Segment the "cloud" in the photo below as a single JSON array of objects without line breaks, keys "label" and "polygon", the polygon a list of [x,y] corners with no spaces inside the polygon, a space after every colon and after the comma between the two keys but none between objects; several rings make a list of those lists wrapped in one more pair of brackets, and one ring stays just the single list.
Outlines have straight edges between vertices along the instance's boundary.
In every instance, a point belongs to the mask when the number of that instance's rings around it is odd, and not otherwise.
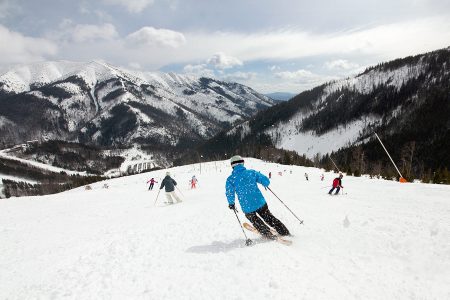
[{"label": "cloud", "polygon": [[116,38],[118,34],[114,26],[110,23],[106,23],[101,25],[79,24],[74,27],[71,32],[72,38],[75,42],[82,42],[100,40],[110,40]]},{"label": "cloud", "polygon": [[127,40],[138,46],[157,46],[177,48],[185,44],[186,42],[185,36],[181,33],[167,29],[158,29],[151,27],[143,27],[137,31],[132,33],[127,36]]},{"label": "cloud", "polygon": [[135,62],[131,62],[127,65],[131,68],[137,70],[142,69],[142,67],[139,63]]},{"label": "cloud", "polygon": [[213,66],[218,69],[225,69],[232,68],[236,66],[240,66],[243,65],[242,61],[234,57],[227,55],[223,52],[219,52],[215,54],[212,57],[207,60],[207,63]]},{"label": "cloud", "polygon": [[[299,84],[300,80],[313,82],[307,86],[312,87],[315,77],[319,83],[325,77],[317,74],[321,72],[334,75],[348,74],[345,68],[349,68],[352,64],[367,65],[447,47],[450,40],[450,13],[444,17],[439,17],[413,20],[336,32],[322,33],[311,33],[294,28],[246,33],[241,32],[193,31],[178,32],[167,29],[156,29],[152,27],[144,27],[125,36],[120,36],[109,22],[101,23],[90,33],[85,32],[88,24],[75,25],[72,21],[66,21],[64,26],[59,29],[62,33],[54,31],[43,39],[35,39],[34,42],[41,41],[41,46],[34,52],[27,48],[27,62],[32,57],[51,57],[59,47],[57,59],[78,60],[87,61],[100,58],[113,64],[127,66],[131,61],[141,65],[144,70],[155,70],[169,66],[190,65],[185,72],[205,72],[211,74],[212,70],[218,76],[226,76],[219,72],[229,73],[235,67],[240,66],[239,71],[248,72],[257,70],[258,76],[249,79],[248,84],[252,86],[263,86],[266,91],[268,86],[281,82],[287,85],[279,86],[286,88],[290,83],[290,91],[296,91],[308,84]],[[303,72],[297,70],[288,62],[295,62],[297,66],[302,66]],[[206,65],[203,69],[194,67],[199,62]],[[2,54],[6,51],[3,45],[9,45],[2,40]],[[276,66],[283,66],[287,69],[277,69]],[[305,67],[313,62],[314,67]],[[24,38],[23,34],[15,33]],[[326,60],[330,69],[325,65]],[[341,60],[333,58],[346,58]]]},{"label": "cloud", "polygon": [[106,41],[112,40],[118,38],[119,36],[114,26],[109,23],[105,23],[97,25],[93,24],[74,24],[72,20],[68,19],[64,19],[60,24],[58,30],[54,30],[47,33],[46,36],[50,39],[56,40],[60,42],[62,41],[70,43],[73,42],[78,43]]},{"label": "cloud", "polygon": [[252,80],[258,75],[254,72],[242,72],[238,71],[240,72],[236,72],[229,74],[224,75],[223,78],[224,80],[233,81],[247,81]]},{"label": "cloud", "polygon": [[314,79],[318,77],[319,76],[307,70],[301,69],[300,70],[294,71],[287,71],[279,72],[275,73],[275,77],[282,79],[293,80],[309,80],[314,78]]},{"label": "cloud", "polygon": [[9,0],[0,0],[0,20],[6,19],[12,16],[21,10],[20,6],[13,4],[13,1]]},{"label": "cloud", "polygon": [[268,69],[273,72],[280,69],[280,67],[275,65],[271,65],[273,66],[269,66]]},{"label": "cloud", "polygon": [[[243,61],[262,60],[283,61],[308,57],[331,56],[376,56],[378,61],[392,59],[434,50],[447,46],[450,40],[450,14],[445,16],[413,20],[343,31],[318,34],[296,29],[288,29],[272,31],[247,33],[231,32],[195,32],[185,33],[189,42],[184,50],[193,56],[204,55],[213,49],[220,49],[224,52]],[[197,45],[202,45],[201,50]]]},{"label": "cloud", "polygon": [[274,74],[275,78],[283,80],[285,86],[289,85],[293,86],[297,86],[297,91],[298,91],[313,87],[338,78],[337,76],[322,75],[314,73],[310,71],[302,69],[295,71],[288,71],[278,72]]},{"label": "cloud", "polygon": [[12,31],[0,24],[0,44],[2,45],[0,48],[0,64],[26,63],[46,59],[53,56],[57,53],[58,49],[56,44],[46,39],[29,37],[25,36],[20,33]]},{"label": "cloud", "polygon": [[187,64],[183,69],[184,73],[189,74],[200,76],[210,77],[214,77],[215,75],[213,70],[209,69],[208,69],[206,64],[201,64],[195,65]]},{"label": "cloud", "polygon": [[358,64],[350,62],[346,60],[342,59],[337,59],[339,60],[336,60],[325,62],[325,67],[330,70],[351,70],[356,69],[360,67]]},{"label": "cloud", "polygon": [[152,5],[154,2],[154,0],[103,0],[104,3],[113,5],[117,5],[125,7],[130,13],[139,13],[143,11],[146,7]]},{"label": "cloud", "polygon": [[[450,39],[450,23],[448,18],[432,18],[378,26],[350,31],[321,34],[311,34],[304,31],[294,29],[252,33],[248,34],[233,32],[188,31],[183,33],[166,29],[156,29],[152,27],[144,27],[124,37],[117,36],[111,40],[94,39],[95,34],[89,35],[81,34],[83,27],[72,25],[64,29],[77,28],[76,34],[64,39],[68,43],[59,43],[63,48],[58,59],[87,60],[100,57],[114,64],[127,65],[131,58],[145,68],[157,69],[164,66],[180,64],[185,65],[194,62],[210,62],[210,69],[223,70],[233,66],[243,66],[243,61],[248,66],[257,61],[271,61],[271,65],[278,65],[278,63],[314,57],[344,57],[354,62],[357,57],[364,59],[360,63],[365,65],[429,51],[448,46]],[[84,43],[82,48],[77,47],[72,37],[79,40],[89,39],[89,43]],[[57,34],[46,35],[51,40],[59,41]],[[109,38],[115,36],[114,30],[110,30]],[[106,26],[96,25],[106,29]],[[210,53],[216,53],[212,58]]]}]

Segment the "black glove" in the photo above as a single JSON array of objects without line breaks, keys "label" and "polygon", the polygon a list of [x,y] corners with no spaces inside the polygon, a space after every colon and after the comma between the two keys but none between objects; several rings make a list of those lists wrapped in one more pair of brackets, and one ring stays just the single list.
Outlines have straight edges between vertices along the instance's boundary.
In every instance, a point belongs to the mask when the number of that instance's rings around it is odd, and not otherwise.
[{"label": "black glove", "polygon": [[236,210],[235,205],[236,204],[229,204],[228,208],[229,206],[229,209],[234,210]]}]

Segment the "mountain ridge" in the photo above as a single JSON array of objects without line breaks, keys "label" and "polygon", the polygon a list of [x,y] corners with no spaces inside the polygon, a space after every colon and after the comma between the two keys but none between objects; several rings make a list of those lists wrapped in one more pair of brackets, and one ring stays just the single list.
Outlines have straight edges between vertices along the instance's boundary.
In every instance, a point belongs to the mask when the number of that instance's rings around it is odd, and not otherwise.
[{"label": "mountain ridge", "polygon": [[[321,156],[325,155],[322,165],[329,165],[327,155],[336,154],[338,162],[345,169],[357,170],[361,172],[375,172],[379,169],[376,165],[381,164],[391,172],[392,168],[386,160],[386,156],[373,135],[375,131],[379,133],[398,162],[411,161],[403,164],[402,169],[412,169],[407,166],[413,164],[418,178],[429,170],[450,167],[450,160],[443,149],[449,149],[450,131],[450,47],[439,50],[382,63],[369,68],[357,76],[345,79],[331,81],[299,94],[290,100],[279,104],[259,113],[231,130],[222,133],[214,139],[214,143],[208,143],[199,150],[208,153],[242,151],[256,157],[260,157],[262,149],[270,147],[295,151],[319,162]],[[405,153],[414,143],[413,160],[407,158]]]},{"label": "mountain ridge", "polygon": [[[128,145],[134,143],[160,145],[171,147],[189,140],[193,143],[204,140],[234,123],[274,104],[271,99],[243,85],[210,78],[170,73],[131,71],[96,61],[81,63],[64,61],[58,62],[39,63],[27,66],[20,66],[5,73],[0,78],[0,133],[3,133],[2,143],[18,143],[35,138],[60,139],[103,146]],[[17,129],[12,132],[13,125]]]}]

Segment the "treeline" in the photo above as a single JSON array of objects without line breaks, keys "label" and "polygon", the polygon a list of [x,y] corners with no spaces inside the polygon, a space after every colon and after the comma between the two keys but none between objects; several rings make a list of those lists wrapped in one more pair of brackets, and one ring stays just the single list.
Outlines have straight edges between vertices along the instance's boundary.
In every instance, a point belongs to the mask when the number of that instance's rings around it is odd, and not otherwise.
[{"label": "treeline", "polygon": [[26,149],[21,157],[28,158],[32,156],[37,160],[45,163],[49,163],[54,166],[66,169],[74,170],[82,172],[85,171],[92,174],[102,174],[108,170],[120,167],[124,160],[124,158],[120,156],[110,155],[104,155],[102,149],[92,146],[69,142],[53,140],[40,143],[41,144],[32,145]]},{"label": "treeline", "polygon": [[5,159],[0,157],[0,172],[1,174],[24,178],[35,181],[41,181],[50,180],[60,182],[65,180],[68,175],[64,173],[57,173],[46,170],[41,169],[21,162],[10,159]]},{"label": "treeline", "polygon": [[[440,161],[436,160],[430,158],[430,153],[437,153],[432,149],[433,145],[418,143],[415,141],[402,142],[401,138],[397,136],[395,138],[391,137],[384,140],[385,145],[404,178],[411,182],[416,179],[426,183],[450,184],[450,173],[448,169],[448,158]],[[395,178],[399,180],[399,175],[381,146],[378,141],[372,140],[367,143],[342,149],[318,158],[318,165],[327,170],[331,170],[335,169],[331,160],[332,158],[341,170],[353,176],[360,176],[365,173],[378,178],[391,179]],[[441,147],[450,147],[448,140]]]},{"label": "treeline", "polygon": [[214,137],[195,148],[186,151],[179,157],[174,159],[174,166],[182,165],[207,161],[223,160],[228,159],[234,155],[240,155],[246,157],[253,157],[267,161],[290,165],[314,166],[314,163],[304,155],[299,155],[297,152],[276,148],[268,135],[262,134],[248,136],[241,139],[241,132],[237,131],[231,134],[223,131]]},{"label": "treeline", "polygon": [[3,193],[6,197],[17,196],[29,196],[51,194],[60,192],[99,181],[107,179],[106,177],[96,175],[92,176],[69,175],[63,171],[59,172],[54,172],[47,170],[38,168],[31,165],[14,160],[0,158],[0,173],[6,175],[23,178],[32,181],[36,181],[40,183],[33,184],[21,181],[17,181],[6,179],[2,179],[3,187]]},{"label": "treeline", "polygon": [[70,176],[67,176],[65,182],[56,182],[48,180],[42,183],[33,184],[21,181],[17,181],[5,179],[2,179],[3,187],[3,193],[6,198],[13,197],[29,196],[44,195],[58,193],[78,187],[86,185],[107,179],[107,178],[100,176],[85,176],[74,175]]}]

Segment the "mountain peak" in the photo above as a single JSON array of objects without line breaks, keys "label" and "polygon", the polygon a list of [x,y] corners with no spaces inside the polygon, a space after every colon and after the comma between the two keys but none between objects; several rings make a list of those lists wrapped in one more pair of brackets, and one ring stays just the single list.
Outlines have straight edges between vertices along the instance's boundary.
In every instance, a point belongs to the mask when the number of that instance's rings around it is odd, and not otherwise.
[{"label": "mountain peak", "polygon": [[[0,133],[4,133],[3,142],[19,142],[46,136],[66,140],[105,146],[118,145],[129,145],[133,143],[158,145],[165,147],[187,142],[191,144],[211,137],[219,131],[229,127],[232,123],[251,116],[260,110],[272,106],[273,102],[267,97],[239,84],[222,82],[211,78],[207,79],[173,73],[131,71],[113,66],[105,62],[95,60],[83,63],[63,62],[47,62],[14,68],[0,77],[0,115],[5,121],[0,126]],[[12,123],[20,129],[18,134],[13,135],[10,131]]]}]

